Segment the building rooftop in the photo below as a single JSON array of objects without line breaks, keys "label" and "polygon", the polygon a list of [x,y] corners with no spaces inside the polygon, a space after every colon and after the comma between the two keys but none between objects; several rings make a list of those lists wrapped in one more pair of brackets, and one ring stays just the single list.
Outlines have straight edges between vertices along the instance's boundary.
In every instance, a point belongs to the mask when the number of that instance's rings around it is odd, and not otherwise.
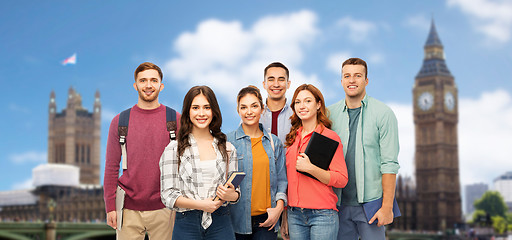
[{"label": "building rooftop", "polygon": [[20,190],[6,191],[0,192],[0,206],[8,206],[27,205],[33,205],[37,203],[37,196],[36,196],[32,193],[32,189],[27,189],[29,190]]},{"label": "building rooftop", "polygon": [[498,177],[493,181],[495,182],[501,180],[512,180],[512,171],[508,172],[506,172],[506,173]]},{"label": "building rooftop", "polygon": [[42,164],[33,169],[33,186],[38,187],[47,185],[60,186],[79,186],[79,175],[80,171],[79,167],[74,166],[66,164]]}]

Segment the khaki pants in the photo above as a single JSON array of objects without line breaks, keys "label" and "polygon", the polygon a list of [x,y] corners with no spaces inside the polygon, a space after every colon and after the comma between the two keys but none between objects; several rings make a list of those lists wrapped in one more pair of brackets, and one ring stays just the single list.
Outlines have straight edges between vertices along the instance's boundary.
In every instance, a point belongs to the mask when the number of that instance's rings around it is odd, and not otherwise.
[{"label": "khaki pants", "polygon": [[116,230],[117,240],[143,240],[147,231],[150,240],[168,240],[172,239],[172,233],[174,225],[175,212],[165,208],[157,210],[151,211],[138,211],[126,209],[123,209],[123,221],[121,230]]}]

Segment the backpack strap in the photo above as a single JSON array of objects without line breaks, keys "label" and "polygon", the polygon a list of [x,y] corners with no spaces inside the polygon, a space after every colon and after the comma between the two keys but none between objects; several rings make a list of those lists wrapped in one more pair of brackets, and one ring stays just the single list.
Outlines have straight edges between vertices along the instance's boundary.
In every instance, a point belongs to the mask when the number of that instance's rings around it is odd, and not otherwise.
[{"label": "backpack strap", "polygon": [[176,134],[177,128],[176,115],[177,115],[175,110],[171,108],[166,106],[166,122],[167,130],[169,133],[170,140],[176,140]]},{"label": "backpack strap", "polygon": [[[121,163],[123,171],[127,169],[127,160],[126,141],[126,137],[128,132],[128,128],[131,108],[129,108],[120,113],[118,125],[119,144],[121,145],[122,155]],[[175,110],[171,108],[166,106],[166,123],[167,131],[169,131],[169,136],[171,140],[176,140],[176,129],[177,131],[176,115],[177,115]]]},{"label": "backpack strap", "polygon": [[122,153],[122,157],[121,161],[122,169],[125,170],[127,169],[127,164],[126,143],[126,137],[128,132],[128,128],[130,113],[131,108],[129,108],[120,113],[118,124],[118,128],[119,142],[121,146]]}]

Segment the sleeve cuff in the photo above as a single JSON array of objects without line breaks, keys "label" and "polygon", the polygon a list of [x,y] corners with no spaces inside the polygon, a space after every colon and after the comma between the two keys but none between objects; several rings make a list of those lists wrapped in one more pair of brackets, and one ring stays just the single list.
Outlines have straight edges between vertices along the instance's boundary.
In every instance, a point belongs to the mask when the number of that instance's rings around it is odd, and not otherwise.
[{"label": "sleeve cuff", "polygon": [[283,200],[284,204],[284,206],[287,206],[287,195],[284,193],[278,192],[276,195],[276,201],[281,200]]}]

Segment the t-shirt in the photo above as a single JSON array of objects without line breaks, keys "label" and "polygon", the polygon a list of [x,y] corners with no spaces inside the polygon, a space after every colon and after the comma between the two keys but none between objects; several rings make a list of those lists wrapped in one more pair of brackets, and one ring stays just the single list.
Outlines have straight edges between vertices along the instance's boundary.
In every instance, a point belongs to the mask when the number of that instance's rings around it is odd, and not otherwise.
[{"label": "t-shirt", "polygon": [[361,110],[361,106],[360,108],[348,109],[349,119],[349,137],[345,159],[349,176],[347,185],[342,190],[342,197],[341,204],[349,206],[359,206],[357,198],[356,180],[355,175],[355,148],[357,129],[357,125]]},{"label": "t-shirt", "polygon": [[272,111],[272,122],[271,133],[277,136],[278,136],[278,117],[282,109],[281,109],[277,111]]},{"label": "t-shirt", "polygon": [[252,183],[251,198],[251,216],[255,216],[263,214],[267,212],[266,209],[271,207],[270,186],[270,178],[269,161],[268,156],[264,149],[262,142],[262,137],[257,138],[251,138],[252,151],[253,163]]}]

